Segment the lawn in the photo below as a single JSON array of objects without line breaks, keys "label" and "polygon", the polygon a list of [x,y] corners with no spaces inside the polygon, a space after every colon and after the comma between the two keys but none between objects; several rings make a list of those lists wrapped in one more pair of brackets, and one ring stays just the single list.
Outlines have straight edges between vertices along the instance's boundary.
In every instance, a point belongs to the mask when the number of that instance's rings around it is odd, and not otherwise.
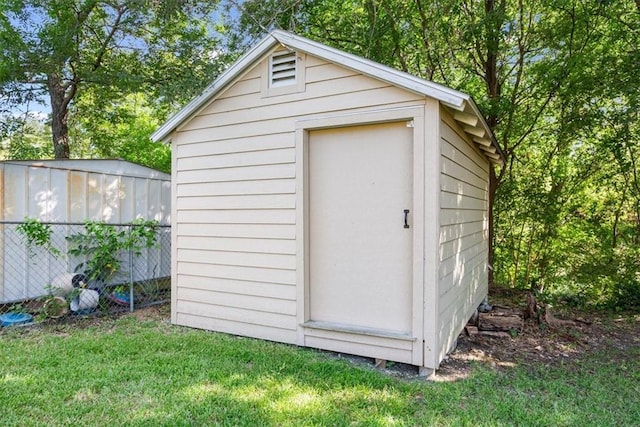
[{"label": "lawn", "polygon": [[450,382],[429,382],[419,379],[398,378],[312,350],[173,326],[158,318],[137,319],[134,315],[113,319],[89,320],[69,325],[52,325],[33,328],[10,328],[0,331],[0,424],[4,426],[121,425],[145,425],[314,426],[366,425],[377,426],[413,425],[472,426],[608,426],[640,426],[640,347],[601,353],[563,363],[523,365],[496,370],[478,363],[466,378]]}]

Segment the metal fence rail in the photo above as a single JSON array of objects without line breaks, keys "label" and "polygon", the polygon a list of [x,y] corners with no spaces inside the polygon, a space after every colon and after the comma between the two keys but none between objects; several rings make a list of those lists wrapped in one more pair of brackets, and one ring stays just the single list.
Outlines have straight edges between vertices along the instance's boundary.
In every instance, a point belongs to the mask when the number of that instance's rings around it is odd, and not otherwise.
[{"label": "metal fence rail", "polygon": [[0,327],[40,320],[92,313],[109,313],[130,310],[168,300],[170,295],[170,282],[171,250],[170,226],[158,225],[87,223],[36,223],[0,221]]}]

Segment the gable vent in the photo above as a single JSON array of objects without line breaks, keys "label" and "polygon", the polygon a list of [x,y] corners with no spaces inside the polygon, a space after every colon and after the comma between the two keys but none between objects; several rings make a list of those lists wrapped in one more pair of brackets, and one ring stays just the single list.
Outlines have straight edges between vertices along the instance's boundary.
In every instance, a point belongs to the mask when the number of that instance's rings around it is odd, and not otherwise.
[{"label": "gable vent", "polygon": [[270,87],[277,87],[296,84],[296,52],[288,51],[274,53],[270,60]]}]

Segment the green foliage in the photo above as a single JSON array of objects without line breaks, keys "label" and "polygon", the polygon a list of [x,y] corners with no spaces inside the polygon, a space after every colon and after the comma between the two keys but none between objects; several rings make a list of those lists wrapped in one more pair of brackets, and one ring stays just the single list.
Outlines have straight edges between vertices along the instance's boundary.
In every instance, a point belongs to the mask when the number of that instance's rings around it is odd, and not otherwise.
[{"label": "green foliage", "polygon": [[169,173],[171,168],[171,158],[170,145],[152,142],[149,137],[161,124],[159,116],[148,96],[141,93],[132,93],[116,100],[103,96],[99,90],[86,90],[78,96],[77,101],[72,111],[72,117],[76,120],[70,131],[71,139],[75,142],[72,151],[74,156],[85,158],[119,158]]},{"label": "green foliage", "polygon": [[469,93],[480,106],[505,155],[505,167],[492,167],[489,194],[494,213],[493,250],[494,283],[533,290],[542,298],[572,298],[584,304],[637,308],[637,248],[640,244],[640,90],[638,83],[640,56],[640,7],[633,2],[618,0],[599,2],[582,0],[542,2],[468,1],[447,0],[435,2],[420,0],[331,1],[315,2],[246,0],[240,7],[242,14],[233,21],[231,42],[236,46],[250,44],[267,29],[279,27]]},{"label": "green foliage", "polygon": [[52,229],[50,225],[42,222],[35,218],[30,218],[26,217],[24,221],[16,227],[16,231],[23,236],[29,249],[30,256],[34,256],[34,250],[39,247],[43,248],[56,257],[61,254],[60,250],[54,247],[51,242]]},{"label": "green foliage", "polygon": [[70,114],[77,98],[84,90],[99,91],[100,97],[117,103],[120,98],[131,93],[146,93],[157,103],[157,111],[165,117],[168,112],[192,96],[218,72],[223,55],[217,55],[218,41],[214,25],[210,18],[216,7],[216,2],[198,1],[145,2],[134,0],[100,1],[36,0],[3,0],[0,6],[0,101],[18,105],[47,98],[51,109],[51,123],[53,148],[56,158],[69,158],[70,152],[69,127],[78,117],[93,118],[94,111],[78,110],[79,105],[75,105],[75,115]]},{"label": "green foliage", "polygon": [[9,313],[27,313],[27,310],[24,304],[18,303],[11,305],[8,310]]},{"label": "green foliage", "polygon": [[75,272],[81,272],[86,275],[87,280],[101,286],[108,285],[117,273],[121,271],[123,252],[130,251],[136,256],[140,256],[143,249],[153,247],[157,244],[156,239],[157,221],[138,219],[125,227],[117,227],[103,222],[89,221],[85,222],[85,232],[68,236],[69,248],[68,252],[70,255],[84,258],[75,268]]},{"label": "green foliage", "polygon": [[31,160],[51,158],[53,155],[53,151],[51,143],[51,133],[45,122],[29,115],[17,117],[9,113],[4,115],[0,115],[0,158],[8,160],[21,159],[27,159]]},{"label": "green foliage", "polygon": [[[226,24],[214,23],[216,2],[86,2],[5,0],[0,5],[0,114],[9,112],[5,105],[35,101],[55,88],[64,88],[69,124],[73,156],[123,158],[165,171],[170,167],[168,147],[149,143],[148,135],[167,115],[209,83],[232,58],[272,28],[284,28],[336,47],[469,93],[478,102],[507,159],[504,168],[492,167],[489,193],[494,214],[493,247],[494,280],[497,284],[532,289],[543,298],[562,299],[600,306],[637,307],[637,248],[640,244],[640,86],[638,82],[640,58],[640,15],[638,5],[626,0],[599,1],[579,0],[546,2],[385,0],[349,1],[250,0],[226,3]],[[41,150],[44,133],[36,132],[9,133],[7,125],[1,139],[12,158],[48,156],[53,150]],[[216,35],[224,33],[229,52],[222,52]],[[30,23],[43,21],[34,31]]]}]

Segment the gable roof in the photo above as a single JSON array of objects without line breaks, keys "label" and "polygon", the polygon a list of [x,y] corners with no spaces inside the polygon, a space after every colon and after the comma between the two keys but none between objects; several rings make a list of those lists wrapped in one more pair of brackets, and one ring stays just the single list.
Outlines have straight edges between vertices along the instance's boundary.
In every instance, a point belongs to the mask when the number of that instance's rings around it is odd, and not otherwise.
[{"label": "gable roof", "polygon": [[275,30],[269,34],[226,70],[211,84],[156,130],[150,137],[154,142],[169,141],[172,132],[210,101],[224,88],[247,69],[250,65],[259,60],[276,46],[281,45],[289,49],[304,52],[396,86],[440,101],[451,113],[453,117],[470,137],[492,162],[500,163],[504,162],[504,157],[494,136],[477,106],[471,97],[464,93],[386,66],[376,62],[348,53],[282,30]]}]

